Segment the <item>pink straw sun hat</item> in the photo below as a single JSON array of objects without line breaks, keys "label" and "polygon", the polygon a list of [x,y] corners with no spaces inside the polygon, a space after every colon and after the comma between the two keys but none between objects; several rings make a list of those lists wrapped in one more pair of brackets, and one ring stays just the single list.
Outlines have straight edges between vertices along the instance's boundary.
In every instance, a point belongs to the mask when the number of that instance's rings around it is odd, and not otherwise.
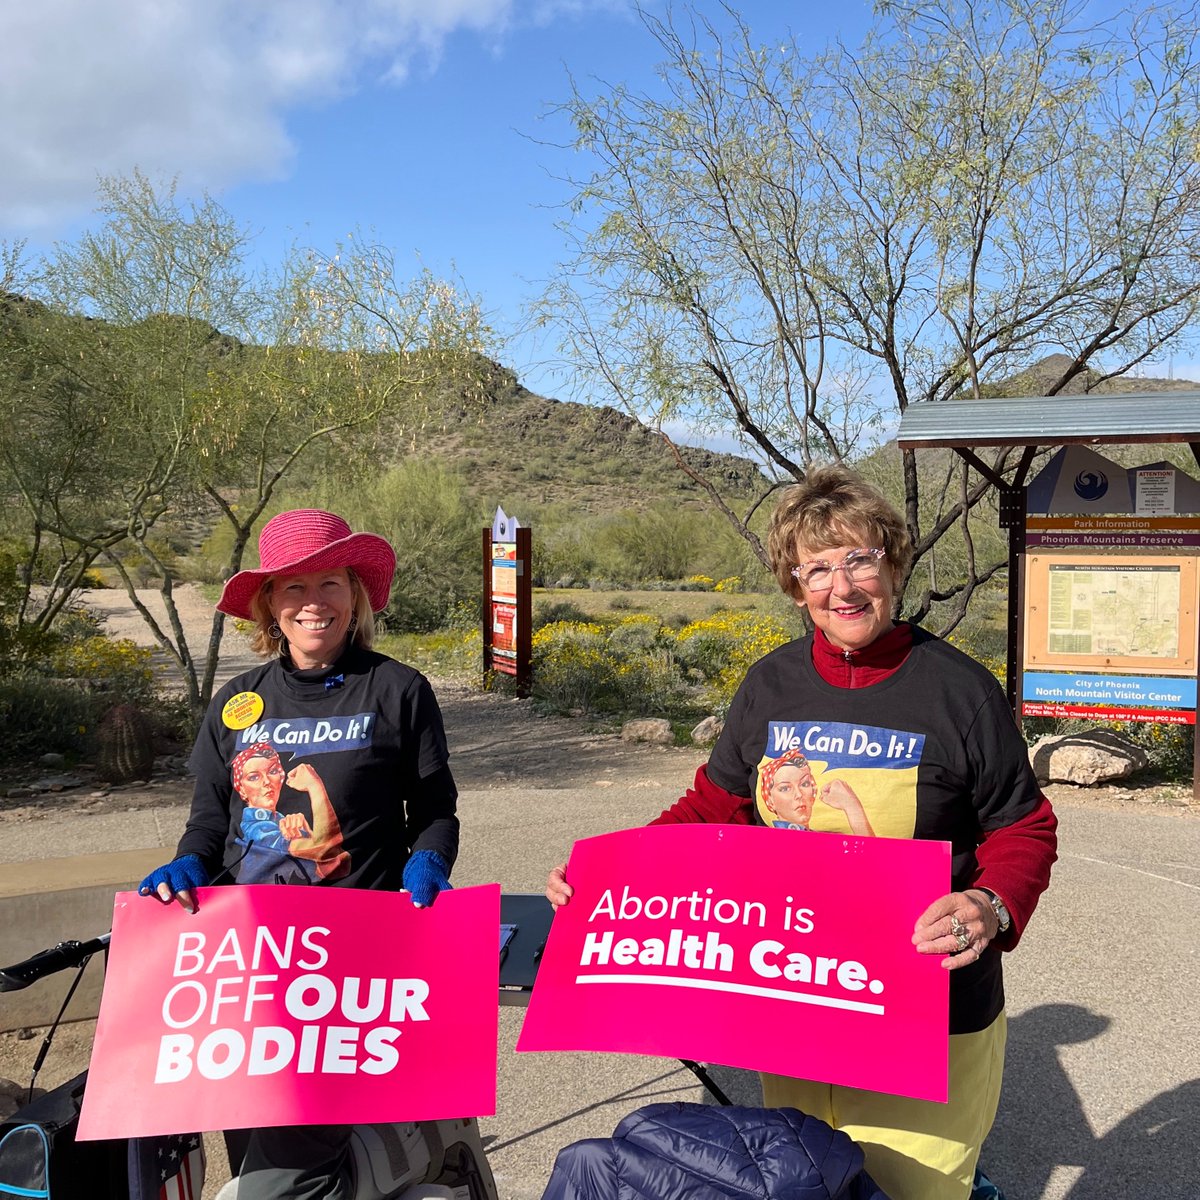
[{"label": "pink straw sun hat", "polygon": [[387,541],[374,533],[354,533],[341,517],[323,510],[301,509],[281,513],[266,523],[259,536],[259,569],[238,571],[225,585],[216,609],[236,618],[252,620],[251,602],[265,580],[276,575],[294,575],[351,567],[362,582],[374,613],[386,608],[396,565],[395,553]]}]

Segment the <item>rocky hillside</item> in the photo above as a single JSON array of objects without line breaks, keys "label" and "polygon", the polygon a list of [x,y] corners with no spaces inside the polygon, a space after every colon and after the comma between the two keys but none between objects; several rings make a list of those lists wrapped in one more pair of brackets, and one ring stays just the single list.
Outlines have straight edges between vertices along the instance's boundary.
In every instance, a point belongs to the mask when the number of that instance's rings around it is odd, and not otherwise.
[{"label": "rocky hillside", "polygon": [[[484,385],[484,401],[459,404],[411,437],[412,445],[424,453],[467,465],[474,491],[504,497],[504,507],[520,516],[519,504],[569,503],[584,512],[598,513],[657,502],[704,503],[703,494],[678,466],[664,441],[644,425],[611,407],[596,407],[542,397],[523,388],[509,369],[493,364]],[[728,497],[741,500],[757,494],[768,484],[758,467],[746,458],[688,447],[682,454]]]},{"label": "rocky hillside", "polygon": [[[1062,391],[1061,395],[1114,394],[1195,390],[1198,385],[1194,381],[1136,376],[1129,374],[1102,381],[1100,372],[1090,369],[1076,376]],[[1050,355],[1000,383],[984,387],[984,395],[994,397],[1038,396],[1047,394],[1048,388],[1061,378],[1073,361],[1068,355],[1059,353]],[[969,395],[965,390],[961,396],[965,398]]]}]

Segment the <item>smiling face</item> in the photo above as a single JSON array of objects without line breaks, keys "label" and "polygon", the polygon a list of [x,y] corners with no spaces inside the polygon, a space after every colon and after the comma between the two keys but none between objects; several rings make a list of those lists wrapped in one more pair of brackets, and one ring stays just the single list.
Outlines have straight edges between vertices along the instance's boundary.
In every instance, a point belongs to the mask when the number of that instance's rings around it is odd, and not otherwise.
[{"label": "smiling face", "polygon": [[242,767],[238,790],[245,803],[250,807],[273,810],[277,807],[285,776],[285,772],[279,758],[274,755],[248,758]]},{"label": "smiling face", "polygon": [[[854,582],[848,579],[846,570],[834,570],[832,586],[824,592],[813,592],[802,586],[796,604],[807,607],[814,623],[839,650],[861,650],[894,627],[891,613],[896,584],[895,571],[885,558],[881,563],[878,576]],[[855,541],[837,546],[812,549],[802,546],[796,548],[796,564],[805,564],[820,560],[829,564],[839,564],[855,551],[870,548],[870,542]]]},{"label": "smiling face", "polygon": [[766,806],[782,820],[807,828],[809,824],[816,795],[816,786],[809,764],[785,764],[776,770],[765,798]]},{"label": "smiling face", "polygon": [[292,662],[303,670],[332,666],[341,653],[346,641],[355,601],[354,590],[345,569],[272,578],[268,606],[287,643]]}]

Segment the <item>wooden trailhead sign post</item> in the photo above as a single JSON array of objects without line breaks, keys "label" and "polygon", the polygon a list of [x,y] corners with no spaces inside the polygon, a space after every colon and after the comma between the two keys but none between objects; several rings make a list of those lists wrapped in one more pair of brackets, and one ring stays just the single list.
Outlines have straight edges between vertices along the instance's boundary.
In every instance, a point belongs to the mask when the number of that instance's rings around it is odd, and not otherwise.
[{"label": "wooden trailhead sign post", "polygon": [[515,678],[518,696],[529,696],[532,682],[532,608],[531,531],[498,507],[492,526],[483,528],[482,552],[483,578],[483,674],[485,688],[492,672],[499,672]]}]

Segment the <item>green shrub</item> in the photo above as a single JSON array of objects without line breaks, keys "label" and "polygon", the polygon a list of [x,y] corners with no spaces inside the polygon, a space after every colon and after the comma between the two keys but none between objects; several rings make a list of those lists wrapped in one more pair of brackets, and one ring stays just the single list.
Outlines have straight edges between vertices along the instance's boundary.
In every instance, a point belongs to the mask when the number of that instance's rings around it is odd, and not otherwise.
[{"label": "green shrub", "polygon": [[719,712],[725,711],[750,666],[772,650],[790,640],[793,635],[783,623],[771,617],[743,610],[719,613],[691,624],[678,634],[676,653],[686,670],[694,672],[707,683],[706,693],[712,706]]},{"label": "green shrub", "polygon": [[604,629],[594,622],[555,622],[544,626],[534,633],[532,641],[533,669],[533,697],[538,706],[550,712],[565,714],[573,712],[614,711],[619,708],[621,696],[616,663],[608,651]]},{"label": "green shrub", "polygon": [[113,639],[102,636],[92,636],[61,644],[49,655],[45,669],[57,677],[78,682],[93,691],[106,694],[108,705],[119,702],[147,709],[154,706],[154,678],[151,663],[151,651],[126,639]]},{"label": "green shrub", "polygon": [[532,629],[536,631],[548,625],[559,623],[587,623],[588,616],[580,607],[571,601],[559,601],[547,602],[543,601],[533,605],[532,622]]},{"label": "green shrub", "polygon": [[698,531],[704,520],[694,512],[673,505],[661,504],[643,511],[631,510],[612,516],[601,522],[596,537],[598,567],[608,578],[635,581],[655,579],[678,579],[686,575],[703,540]]},{"label": "green shrub", "polygon": [[53,627],[53,638],[57,643],[74,642],[104,636],[104,621],[92,610],[81,603],[70,606],[59,615]]},{"label": "green shrub", "polygon": [[650,716],[669,715],[678,711],[685,701],[686,684],[671,653],[661,648],[619,660],[616,669],[616,679],[621,709],[626,712]]},{"label": "green shrub", "polygon": [[1169,780],[1192,782],[1195,726],[1159,724],[1151,722],[1120,722],[1108,726],[1126,735],[1147,753],[1149,761],[1148,770]]},{"label": "green shrub", "polygon": [[621,619],[608,633],[608,645],[613,654],[620,658],[631,657],[657,650],[669,649],[673,655],[675,639],[671,631],[664,629],[655,618],[647,614],[641,614]]},{"label": "green shrub", "polygon": [[726,707],[751,663],[792,636],[781,623],[743,610],[691,623],[678,635],[646,613],[623,618],[619,621],[563,622],[545,626],[534,634],[534,697],[541,707],[556,712],[572,711],[664,715],[675,720]]},{"label": "green shrub", "polygon": [[[72,754],[82,751],[86,745],[89,734],[98,719],[101,706],[95,694],[74,682],[21,672],[0,679],[0,722],[5,734],[0,740],[0,762],[15,763],[49,752]],[[107,707],[110,701],[105,700],[102,707]]]},{"label": "green shrub", "polygon": [[595,558],[588,546],[583,531],[576,526],[566,528],[536,525],[532,543],[532,558],[531,571],[533,587],[576,587],[595,572]]}]

